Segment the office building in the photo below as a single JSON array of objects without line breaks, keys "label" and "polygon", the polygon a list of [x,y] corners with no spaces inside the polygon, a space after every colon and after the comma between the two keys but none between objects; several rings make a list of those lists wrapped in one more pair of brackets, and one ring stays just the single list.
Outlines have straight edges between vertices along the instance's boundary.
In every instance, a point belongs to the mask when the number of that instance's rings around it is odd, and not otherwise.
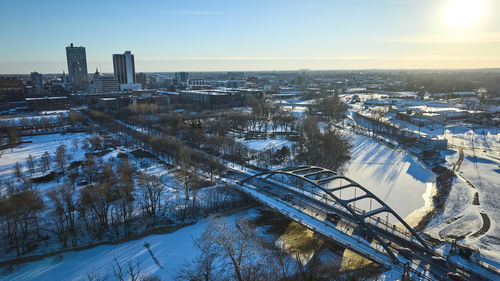
[{"label": "office building", "polygon": [[9,109],[13,107],[10,103],[15,102],[23,101],[27,95],[27,91],[21,79],[13,77],[0,76],[0,110]]},{"label": "office building", "polygon": [[177,82],[178,85],[187,85],[189,74],[188,76],[188,72],[177,72],[175,75]]},{"label": "office building", "polygon": [[68,68],[68,72],[72,86],[74,91],[85,91],[87,87],[87,76],[88,74],[87,69],[87,65],[85,47],[75,47],[71,42],[70,46],[66,47],[66,51]]},{"label": "office building", "polygon": [[113,54],[113,59],[114,75],[118,81],[119,84],[136,84],[135,68],[134,55],[132,55],[130,51],[127,51],[123,54]]},{"label": "office building", "polygon": [[240,106],[248,106],[252,100],[260,99],[264,98],[264,91],[253,89],[210,89],[208,90],[180,90],[180,98],[182,103],[191,105],[195,108],[200,109],[219,109]]},{"label": "office building", "polygon": [[35,94],[37,95],[41,93],[43,89],[42,86],[42,76],[40,73],[36,72],[31,72],[30,76],[32,84],[34,91]]},{"label": "office building", "polygon": [[116,78],[112,75],[104,75],[98,72],[97,68],[96,71],[94,75],[93,76],[94,88],[97,93],[104,93],[117,92],[119,89],[118,82]]},{"label": "office building", "polygon": [[142,88],[142,89],[146,89],[147,87],[147,78],[146,74],[141,72],[141,73],[136,74],[136,82],[140,84],[141,84]]}]

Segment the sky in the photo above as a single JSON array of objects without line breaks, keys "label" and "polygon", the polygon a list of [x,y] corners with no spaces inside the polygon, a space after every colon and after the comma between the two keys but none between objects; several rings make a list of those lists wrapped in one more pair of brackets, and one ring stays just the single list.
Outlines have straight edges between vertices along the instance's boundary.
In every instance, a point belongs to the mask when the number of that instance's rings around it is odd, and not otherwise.
[{"label": "sky", "polygon": [[0,19],[0,73],[28,73],[32,71],[43,73],[60,73],[67,70],[65,48],[71,43],[86,47],[88,71],[93,73],[97,67],[103,72],[112,72],[112,54],[130,50],[135,56],[136,72],[185,71],[228,71],[318,69],[343,69],[500,68],[500,0],[264,0],[91,0],[79,1],[57,0],[1,0]]}]

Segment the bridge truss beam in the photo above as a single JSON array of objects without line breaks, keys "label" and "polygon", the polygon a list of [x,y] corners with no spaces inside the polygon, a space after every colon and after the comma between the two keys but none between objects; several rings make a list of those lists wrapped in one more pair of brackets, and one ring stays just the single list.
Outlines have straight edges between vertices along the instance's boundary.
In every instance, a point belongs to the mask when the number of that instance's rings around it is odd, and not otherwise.
[{"label": "bridge truss beam", "polygon": [[[265,179],[277,174],[288,175],[309,183],[323,191],[327,195],[335,202],[339,204],[349,212],[356,221],[360,224],[382,245],[384,249],[390,256],[394,263],[399,263],[399,262],[394,253],[375,230],[366,222],[366,218],[382,212],[386,212],[392,214],[418,241],[426,250],[431,249],[424,240],[393,210],[373,193],[354,181],[333,171],[317,166],[304,166],[292,167],[259,173],[249,177],[242,181],[240,184],[243,184],[253,178],[264,176]],[[362,214],[358,214],[350,205],[349,203],[366,198],[373,199],[383,207]],[[334,194],[333,192],[344,188],[358,188],[365,192],[365,194],[348,200],[343,200]],[[348,184],[335,188],[328,188],[322,185],[336,180],[347,180]],[[328,173],[334,176],[332,176],[316,180],[308,178],[313,174],[320,174],[322,173]],[[315,172],[303,174],[303,171],[311,170]],[[299,188],[304,189],[301,185]]]}]

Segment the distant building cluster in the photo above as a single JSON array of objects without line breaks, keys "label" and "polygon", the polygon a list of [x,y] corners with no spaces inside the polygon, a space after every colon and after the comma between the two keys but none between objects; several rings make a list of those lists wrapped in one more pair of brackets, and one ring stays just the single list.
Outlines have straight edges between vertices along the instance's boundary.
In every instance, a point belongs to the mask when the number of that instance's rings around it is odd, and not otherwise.
[{"label": "distant building cluster", "polygon": [[[154,102],[165,106],[170,110],[214,110],[235,107],[249,107],[256,99],[269,99],[271,103],[295,114],[306,112],[323,114],[316,109],[312,110],[310,101],[328,97],[341,97],[359,118],[367,118],[378,123],[379,131],[385,130],[389,133],[418,137],[422,147],[442,147],[447,145],[445,141],[423,137],[420,133],[421,128],[453,122],[479,123],[493,126],[500,125],[500,98],[494,88],[472,88],[459,79],[457,83],[464,86],[456,89],[445,83],[435,83],[435,77],[427,74],[419,74],[429,77],[427,82],[412,73],[366,73],[354,71],[347,72],[301,70],[297,71],[223,72],[158,72],[154,73],[136,72],[135,56],[130,50],[112,55],[113,73],[104,73],[97,68],[89,75],[86,48],[72,43],[66,47],[67,69],[60,74],[44,74],[34,71],[29,74],[0,77],[0,114],[11,114],[15,112],[56,110],[85,106],[97,107],[105,110],[120,111],[131,105]],[[452,75],[447,75],[444,79],[458,79]]]}]

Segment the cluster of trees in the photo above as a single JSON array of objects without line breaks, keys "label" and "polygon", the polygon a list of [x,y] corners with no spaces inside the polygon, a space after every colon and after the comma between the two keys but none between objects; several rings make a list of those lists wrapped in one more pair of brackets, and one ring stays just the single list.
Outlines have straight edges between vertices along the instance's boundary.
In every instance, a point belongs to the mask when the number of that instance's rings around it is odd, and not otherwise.
[{"label": "cluster of trees", "polygon": [[[223,186],[210,187],[203,195],[204,201],[197,200],[198,189],[209,184],[200,178],[199,174],[205,174],[210,180],[224,172],[224,166],[215,158],[206,158],[199,152],[179,143],[172,154],[179,165],[177,172],[179,176],[179,190],[172,201],[172,194],[166,192],[166,187],[157,177],[137,172],[135,165],[125,157],[115,158],[110,156],[106,162],[102,156],[107,147],[119,145],[118,140],[108,137],[92,136],[83,142],[80,147],[87,151],[84,161],[71,162],[72,156],[79,149],[79,142],[75,139],[70,150],[64,145],[59,146],[52,156],[47,151],[38,159],[30,155],[27,158],[25,167],[19,163],[14,164],[14,177],[0,186],[4,191],[0,196],[0,224],[6,252],[16,249],[18,255],[22,255],[37,247],[42,241],[56,236],[64,247],[77,246],[83,237],[110,238],[122,237],[151,227],[155,227],[234,207],[239,197],[229,189]],[[32,182],[47,182],[55,179],[57,183],[42,195]],[[163,144],[160,139],[152,142],[158,150]],[[40,172],[44,175],[35,177]]]},{"label": "cluster of trees", "polygon": [[82,124],[84,120],[82,115],[74,111],[70,111],[66,116],[62,114],[56,117],[46,117],[42,116],[32,117],[23,117],[12,119],[0,119],[0,146],[12,148],[19,143],[21,134],[31,133],[49,130],[57,128],[67,127],[73,125]]},{"label": "cluster of trees", "polygon": [[37,242],[42,241],[45,237],[42,233],[40,225],[41,214],[45,206],[40,193],[35,189],[30,186],[23,185],[16,189],[12,183],[8,183],[3,187],[4,191],[0,197],[0,223],[3,234],[1,239],[6,251],[15,249],[18,256],[37,247]]},{"label": "cluster of trees", "polygon": [[256,161],[256,165],[261,168],[268,170],[270,170],[272,166],[281,166],[286,163],[290,163],[292,159],[291,156],[291,150],[287,146],[283,146],[277,150],[273,147],[257,152],[255,156]]},{"label": "cluster of trees", "polygon": [[2,136],[1,134],[0,136],[0,147],[9,147],[13,149],[18,143],[20,139],[19,135],[19,131],[14,127],[10,127],[5,130],[5,134],[7,139],[6,144],[5,146],[4,145],[4,140]]},{"label": "cluster of trees", "polygon": [[[126,140],[142,147],[167,162],[175,164],[181,164],[182,162],[190,162],[189,170],[196,174],[200,172],[208,174],[212,181],[215,176],[225,173],[224,163],[220,159],[236,162],[242,162],[247,160],[248,150],[245,146],[231,138],[217,135],[209,135],[196,125],[188,126],[183,122],[182,128],[176,136],[163,133],[154,129],[149,133],[140,132],[126,126],[103,113],[95,111],[91,111],[88,116],[115,133],[124,133],[133,137]],[[212,153],[208,154],[203,151]]]},{"label": "cluster of trees", "polygon": [[[205,151],[213,155],[234,163],[247,164],[252,160],[256,160],[257,167],[264,169],[268,169],[273,166],[295,164],[291,161],[298,161],[310,164],[321,164],[329,168],[337,169],[349,159],[350,146],[346,137],[331,127],[326,132],[320,133],[317,118],[310,117],[309,120],[317,120],[313,125],[308,121],[300,121],[289,112],[284,112],[262,99],[258,99],[250,103],[250,110],[209,111],[193,114],[175,112],[171,113],[161,113],[157,115],[156,121],[152,118],[137,118],[141,115],[138,110],[129,111],[119,116],[131,124],[149,130],[148,134],[137,132],[127,128],[135,137],[151,145],[154,150],[168,156],[169,160],[179,163],[178,155],[181,147],[187,146],[192,149],[196,159],[212,159],[203,155],[198,155],[198,151]],[[284,148],[277,150],[272,148],[262,151],[252,151],[229,135],[229,131],[251,134],[271,130],[281,128],[282,132],[292,132],[299,141],[292,149]],[[310,115],[324,117],[328,120],[337,120],[343,117],[347,106],[339,98],[337,94],[323,98],[311,106]],[[125,127],[122,123],[106,121],[106,126],[119,127]],[[148,123],[140,121],[148,119]],[[291,157],[296,154],[300,157]],[[97,115],[103,113],[91,113]],[[215,165],[203,165],[210,167]],[[98,117],[102,120],[107,118]]]},{"label": "cluster of trees", "polygon": [[319,127],[319,119],[313,116],[309,116],[303,120],[303,127],[304,133],[299,140],[294,148],[297,152],[296,158],[300,161],[313,165],[317,165],[323,167],[334,170],[338,170],[344,163],[350,159],[350,151],[352,147],[346,135],[335,129],[331,126],[327,126],[322,132]]},{"label": "cluster of trees", "polygon": [[25,117],[21,117],[12,119],[8,119],[0,120],[0,132],[13,128],[20,130],[42,130],[65,126],[66,125],[71,125],[83,122],[83,118],[82,115],[74,111],[71,111],[66,115],[61,114],[57,116],[45,116]]},{"label": "cluster of trees", "polygon": [[[356,112],[353,117],[360,122],[367,124],[367,129],[366,130],[360,127],[354,128],[356,132],[373,136],[378,135],[383,135],[388,136],[395,139],[400,143],[405,144],[413,144],[418,142],[418,136],[409,129],[410,128],[405,127],[404,123],[399,123],[397,126],[387,120],[384,119],[385,113],[383,110],[373,110],[371,116],[357,114]],[[403,119],[406,117],[398,113],[396,117]],[[423,123],[418,123],[419,128],[423,126]]]},{"label": "cluster of trees", "polygon": [[7,243],[3,243],[7,252],[13,249],[20,255],[37,247],[39,242],[47,239],[47,234],[43,224],[44,218],[40,216],[47,209],[41,193],[33,186],[33,178],[38,168],[44,175],[54,166],[63,170],[70,157],[66,152],[66,145],[60,145],[52,157],[46,150],[38,160],[30,154],[26,159],[26,165],[25,169],[21,163],[16,162],[13,168],[14,177],[6,180],[0,184],[0,218],[0,226],[4,234],[2,238]]},{"label": "cluster of trees", "polygon": [[190,114],[183,112],[163,112],[154,110],[154,108],[163,108],[160,106],[153,107],[154,104],[147,104],[141,105],[147,109],[140,110],[136,106],[128,108],[119,116],[129,123],[140,126],[153,128],[165,134],[181,138],[188,132],[196,129],[200,129],[207,133],[225,137],[230,130],[234,131],[247,133],[252,132],[266,132],[270,130],[273,132],[294,132],[297,119],[292,113],[281,111],[278,106],[272,106],[261,98],[250,102],[250,111],[233,110],[205,111],[194,114]]},{"label": "cluster of trees", "polygon": [[[95,135],[91,137],[86,139],[82,145],[82,148],[88,153],[98,154],[102,154],[113,150],[120,146],[120,140],[117,138],[113,138],[105,134]],[[74,151],[75,153],[78,146],[74,146],[75,150]],[[75,145],[77,144],[72,143]]]},{"label": "cluster of trees", "polygon": [[329,96],[317,99],[315,101],[309,108],[308,110],[310,114],[319,115],[327,119],[334,120],[339,120],[345,117],[345,112],[347,109],[347,105],[341,101],[336,91],[333,96]]}]

